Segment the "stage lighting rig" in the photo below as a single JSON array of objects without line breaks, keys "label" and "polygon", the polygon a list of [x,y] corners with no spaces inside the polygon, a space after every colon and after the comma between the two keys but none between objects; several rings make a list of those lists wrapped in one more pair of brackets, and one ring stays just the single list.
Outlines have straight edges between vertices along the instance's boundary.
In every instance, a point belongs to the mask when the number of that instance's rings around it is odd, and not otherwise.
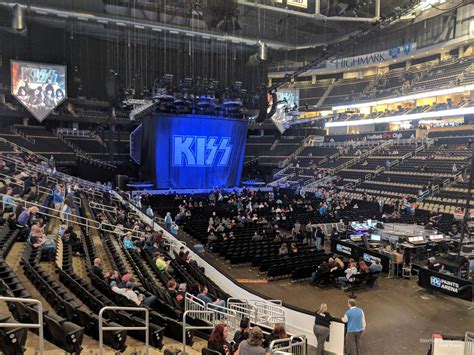
[{"label": "stage lighting rig", "polygon": [[241,30],[241,26],[238,21],[239,11],[236,0],[198,0],[194,2],[194,4],[196,10],[201,13],[202,18],[210,30],[211,29],[216,29],[228,33],[235,32]]}]

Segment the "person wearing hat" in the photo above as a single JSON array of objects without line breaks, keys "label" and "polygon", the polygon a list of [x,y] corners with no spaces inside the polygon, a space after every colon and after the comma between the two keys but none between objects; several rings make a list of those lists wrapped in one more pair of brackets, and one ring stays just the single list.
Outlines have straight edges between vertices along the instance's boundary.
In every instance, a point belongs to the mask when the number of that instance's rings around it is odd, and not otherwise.
[{"label": "person wearing hat", "polygon": [[121,282],[118,283],[117,287],[122,288],[122,289],[127,287],[126,286],[127,282],[133,282],[133,276],[130,274],[126,274],[122,276]]}]

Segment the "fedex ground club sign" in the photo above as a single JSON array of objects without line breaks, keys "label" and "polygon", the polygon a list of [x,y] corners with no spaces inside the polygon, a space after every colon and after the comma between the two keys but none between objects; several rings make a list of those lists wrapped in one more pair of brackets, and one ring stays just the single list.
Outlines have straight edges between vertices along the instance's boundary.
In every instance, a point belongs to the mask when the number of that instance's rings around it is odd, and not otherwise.
[{"label": "fedex ground club sign", "polygon": [[407,44],[384,51],[376,52],[359,56],[343,58],[334,58],[326,60],[325,68],[334,70],[343,69],[348,69],[363,66],[367,66],[374,65],[399,58],[405,57],[409,55],[416,50],[416,43],[407,43]]}]

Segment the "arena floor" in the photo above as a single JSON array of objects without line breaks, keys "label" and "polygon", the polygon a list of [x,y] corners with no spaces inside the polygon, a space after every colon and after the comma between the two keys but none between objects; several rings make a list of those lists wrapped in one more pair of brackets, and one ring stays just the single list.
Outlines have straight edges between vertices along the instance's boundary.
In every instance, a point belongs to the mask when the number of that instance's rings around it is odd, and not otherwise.
[{"label": "arena floor", "polygon": [[[448,335],[462,335],[467,331],[474,331],[474,310],[468,311],[469,302],[439,295],[433,295],[420,288],[417,284],[417,277],[407,280],[401,278],[391,279],[382,276],[375,287],[370,289],[356,291],[358,305],[363,308],[366,316],[367,328],[362,341],[362,354],[377,355],[427,355],[432,333],[440,333]],[[207,261],[215,265],[248,287],[272,299],[281,299],[286,304],[304,309],[313,312],[322,303],[328,304],[329,311],[333,316],[342,317],[347,307],[348,294],[336,288],[321,289],[314,287],[308,283],[290,283],[287,279],[276,281],[266,282],[265,277],[247,266],[233,267],[211,253],[206,253],[205,257]]]}]

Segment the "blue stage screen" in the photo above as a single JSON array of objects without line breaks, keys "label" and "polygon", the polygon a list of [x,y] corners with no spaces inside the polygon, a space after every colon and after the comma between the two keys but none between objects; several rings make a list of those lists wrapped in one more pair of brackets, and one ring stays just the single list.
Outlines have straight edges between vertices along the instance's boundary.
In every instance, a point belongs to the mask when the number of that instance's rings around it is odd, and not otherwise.
[{"label": "blue stage screen", "polygon": [[[154,157],[155,161],[154,168],[155,186],[160,189],[165,188],[184,188],[207,189],[217,187],[233,187],[239,185],[243,164],[247,131],[247,122],[242,120],[224,119],[206,116],[182,115],[184,116],[160,116],[153,118],[145,126],[145,135],[150,135],[150,128],[154,133]],[[149,142],[147,148],[151,148]]]}]

